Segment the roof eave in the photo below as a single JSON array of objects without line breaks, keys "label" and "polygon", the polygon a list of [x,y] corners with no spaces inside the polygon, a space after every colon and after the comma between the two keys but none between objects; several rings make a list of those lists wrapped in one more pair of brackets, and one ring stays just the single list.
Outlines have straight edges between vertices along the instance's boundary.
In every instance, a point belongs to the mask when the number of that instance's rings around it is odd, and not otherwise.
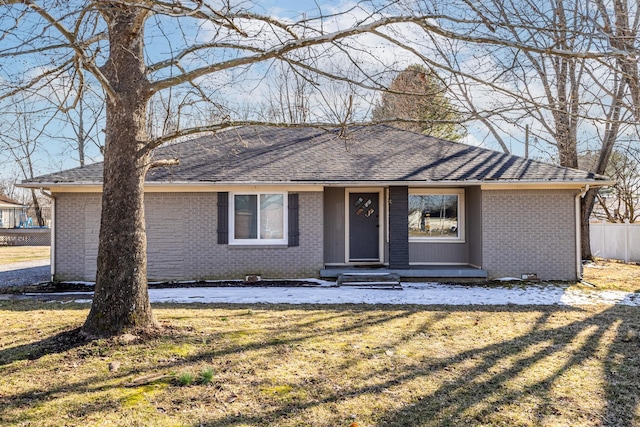
[{"label": "roof eave", "polygon": [[[484,189],[550,188],[575,188],[580,189],[588,186],[592,188],[610,186],[614,185],[616,181],[608,180],[564,180],[560,181],[526,180],[506,180],[486,181],[478,180],[456,181],[427,181],[417,180],[413,181],[393,180],[386,181],[358,180],[321,180],[317,181],[181,181],[149,181],[145,183],[145,187],[151,189],[161,187],[178,187],[184,189],[188,188],[250,186],[306,186],[363,187],[396,186],[427,187],[455,187],[480,186]],[[47,189],[62,192],[66,189],[70,190],[101,191],[103,183],[90,181],[80,182],[29,182],[17,184],[17,186],[24,188]]]}]

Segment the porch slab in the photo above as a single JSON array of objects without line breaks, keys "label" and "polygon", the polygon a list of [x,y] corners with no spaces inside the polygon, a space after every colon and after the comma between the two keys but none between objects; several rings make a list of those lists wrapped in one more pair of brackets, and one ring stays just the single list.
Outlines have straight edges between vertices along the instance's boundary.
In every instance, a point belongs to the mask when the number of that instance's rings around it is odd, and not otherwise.
[{"label": "porch slab", "polygon": [[487,271],[482,269],[466,265],[429,265],[427,266],[412,266],[407,269],[391,269],[387,267],[366,267],[344,266],[326,266],[320,272],[320,277],[324,279],[337,279],[340,274],[360,274],[365,275],[398,274],[402,279],[411,278],[440,279],[446,278],[451,279],[487,279]]}]

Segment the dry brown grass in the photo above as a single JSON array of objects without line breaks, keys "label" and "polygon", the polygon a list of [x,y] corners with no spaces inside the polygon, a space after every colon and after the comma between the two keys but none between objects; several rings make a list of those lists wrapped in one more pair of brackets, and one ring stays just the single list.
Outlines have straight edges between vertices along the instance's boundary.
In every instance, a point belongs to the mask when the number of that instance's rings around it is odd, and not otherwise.
[{"label": "dry brown grass", "polygon": [[[173,305],[156,306],[155,313],[167,331],[147,341],[99,340],[87,343],[76,342],[66,332],[78,327],[87,313],[87,305],[25,302],[0,302],[0,321],[5,332],[0,337],[0,425],[135,425],[171,426],[182,425],[249,426],[418,426],[473,425],[565,426],[640,425],[640,358],[639,351],[640,310],[632,307],[586,307],[582,309],[554,307],[432,307],[400,306]],[[197,380],[189,386],[180,386],[175,377],[186,372]],[[198,385],[199,373],[212,368],[213,382]],[[119,370],[109,371],[109,362],[119,362]]]},{"label": "dry brown grass", "polygon": [[13,263],[22,261],[26,261],[44,259],[48,259],[50,256],[50,247],[46,246],[0,246],[0,265]]},{"label": "dry brown grass", "polygon": [[626,264],[621,262],[609,261],[597,261],[597,262],[586,265],[583,273],[584,277],[584,281],[594,285],[597,289],[617,290],[633,292],[640,292],[640,266],[633,264]]}]

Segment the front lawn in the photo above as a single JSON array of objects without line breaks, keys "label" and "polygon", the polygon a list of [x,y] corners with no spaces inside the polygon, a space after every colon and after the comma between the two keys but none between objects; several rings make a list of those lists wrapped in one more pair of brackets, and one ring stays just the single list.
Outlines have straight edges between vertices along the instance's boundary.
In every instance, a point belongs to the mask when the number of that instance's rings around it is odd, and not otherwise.
[{"label": "front lawn", "polygon": [[622,262],[598,260],[600,261],[586,264],[583,271],[584,280],[589,283],[594,285],[598,289],[627,291],[630,292],[640,292],[640,267],[636,264],[626,264]]},{"label": "front lawn", "polygon": [[50,246],[0,246],[0,265],[18,262],[45,259],[50,259]]},{"label": "front lawn", "polygon": [[0,425],[245,426],[432,426],[453,425],[558,426],[640,425],[640,309],[631,307],[444,307],[340,305],[336,306],[239,305],[157,305],[154,310],[166,331],[143,342],[130,337],[81,343],[67,332],[79,327],[87,314],[88,305],[0,301],[0,418]]}]

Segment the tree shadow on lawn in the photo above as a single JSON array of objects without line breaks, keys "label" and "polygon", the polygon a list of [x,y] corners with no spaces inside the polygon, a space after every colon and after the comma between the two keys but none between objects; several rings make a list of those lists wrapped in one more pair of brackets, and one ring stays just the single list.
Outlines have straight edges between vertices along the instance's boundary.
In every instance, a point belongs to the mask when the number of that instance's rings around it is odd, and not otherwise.
[{"label": "tree shadow on lawn", "polygon": [[[236,355],[255,350],[268,350],[276,358],[281,347],[300,345],[318,337],[364,332],[368,329],[387,325],[424,312],[424,319],[386,343],[386,347],[395,348],[423,338],[452,314],[469,313],[503,314],[534,313],[539,314],[524,334],[438,358],[422,358],[399,370],[368,371],[365,385],[324,393],[318,398],[303,398],[276,405],[259,413],[236,413],[200,420],[205,425],[233,426],[241,424],[264,425],[284,423],[293,416],[318,407],[328,408],[364,397],[386,399],[389,392],[400,387],[412,388],[401,406],[389,406],[372,416],[372,423],[381,426],[486,424],[514,424],[550,425],[560,416],[565,422],[575,416],[576,424],[632,426],[638,423],[640,384],[640,358],[639,351],[640,312],[639,308],[617,306],[559,325],[553,324],[552,319],[557,312],[581,312],[580,309],[552,306],[416,306],[308,305],[164,304],[155,309],[210,310],[214,318],[216,309],[230,310],[235,317],[247,316],[253,310],[292,313],[286,321],[288,336],[274,335],[218,348],[205,347],[195,354],[156,364],[145,369],[129,368],[105,378],[97,376],[56,386],[35,395],[29,392],[6,396],[0,408],[18,405],[38,406],[61,394],[80,391],[93,392],[123,386],[132,376],[174,370],[192,364],[225,359],[231,363],[229,369],[237,369]],[[572,399],[592,400],[593,396],[563,396],[557,389],[572,388],[566,377],[594,360],[602,366],[600,378],[577,378],[581,381],[602,382],[599,396],[606,405],[591,413],[565,414],[572,406]],[[76,330],[70,330],[37,342],[0,350],[0,366],[27,359],[34,360],[47,354],[62,353],[90,344],[73,338]],[[526,402],[531,410],[530,419],[514,420],[501,413],[520,402]],[[178,329],[167,330],[166,339],[190,342],[204,337]],[[349,376],[354,364],[359,363],[358,354],[334,368],[340,375]],[[223,333],[209,332],[205,338],[213,343],[236,331],[230,329]],[[304,314],[319,310],[329,313],[324,317],[309,320]],[[96,405],[93,411],[118,411],[118,405]],[[539,373],[529,371],[549,360],[555,361]],[[337,319],[337,325],[324,329],[316,327]],[[76,409],[85,414],[92,405]],[[122,381],[120,385],[112,386],[114,380]]]},{"label": "tree shadow on lawn", "polygon": [[[336,393],[319,400],[290,403],[269,413],[254,414],[234,414],[221,419],[205,421],[205,425],[227,426],[248,424],[266,425],[285,421],[293,414],[315,407],[335,404],[367,395],[381,398],[394,388],[411,383],[427,384],[434,375],[443,374],[447,379],[433,390],[426,391],[415,385],[415,394],[399,408],[387,410],[375,415],[375,426],[494,424],[552,425],[559,421],[564,423],[574,421],[580,425],[599,425],[634,426],[638,424],[640,409],[640,362],[638,333],[640,326],[638,309],[631,307],[613,307],[589,317],[557,327],[550,327],[547,323],[556,311],[571,311],[576,309],[537,306],[532,309],[543,312],[527,334],[463,352],[444,359],[426,359],[375,384]],[[602,378],[578,377],[579,381],[602,383],[600,394],[596,396],[570,394],[575,385],[565,375],[573,374],[593,359],[602,364]],[[600,397],[605,405],[589,413],[571,414],[573,400],[589,399]],[[448,313],[459,311],[514,312],[530,311],[532,307],[448,307],[442,309]],[[515,420],[499,413],[520,402],[528,402],[532,411]],[[526,374],[537,365],[557,358],[552,368],[539,373]],[[526,383],[515,386],[512,382],[523,375],[528,377]],[[398,343],[412,339],[413,332],[397,339]],[[350,365],[343,365],[342,370],[349,376]],[[420,310],[433,310],[422,306]],[[459,374],[449,375],[457,370]]]},{"label": "tree shadow on lawn", "polygon": [[[564,415],[570,422],[573,416],[565,412],[573,399],[590,399],[590,396],[558,396],[558,389],[573,387],[564,376],[593,358],[603,359],[602,378],[582,378],[583,381],[602,381],[605,407],[591,414],[576,414],[576,424],[630,426],[636,425],[638,421],[640,378],[640,362],[637,332],[640,326],[637,308],[614,307],[591,317],[556,328],[550,332],[541,329],[551,313],[547,313],[527,335],[459,354],[436,363],[428,362],[410,376],[400,376],[396,381],[402,382],[432,375],[436,372],[463,366],[467,360],[481,360],[470,369],[465,369],[455,380],[445,382],[433,391],[421,395],[409,404],[382,414],[377,425],[383,426],[489,424],[513,423],[515,421],[501,417],[500,412],[519,402],[527,401],[535,411],[515,424],[527,421],[533,425],[554,425],[556,417]],[[550,371],[542,372],[523,386],[513,384],[513,380],[539,364],[559,356],[561,352],[571,355]],[[514,358],[514,363],[502,367],[501,362],[508,358]],[[608,345],[606,335],[611,333],[615,335]]]},{"label": "tree shadow on lawn", "polygon": [[[0,396],[0,425],[3,420],[3,413],[12,408],[21,408],[20,415],[22,422],[35,421],[38,416],[31,418],[25,407],[38,406],[67,393],[86,393],[106,391],[115,388],[129,387],[132,376],[138,377],[159,372],[174,371],[186,365],[214,359],[224,359],[246,351],[277,348],[286,345],[290,345],[321,335],[312,331],[313,325],[327,318],[310,321],[301,317],[303,322],[298,325],[300,336],[290,339],[282,339],[275,337],[258,341],[252,341],[242,345],[229,346],[220,350],[203,351],[191,356],[175,358],[161,363],[156,363],[146,369],[135,367],[121,370],[106,377],[96,373],[81,381],[69,381],[45,390],[31,391],[10,395]],[[19,368],[14,369],[6,365],[23,360],[36,360],[51,354],[62,354],[74,350],[83,355],[108,358],[111,353],[121,351],[118,347],[129,345],[119,341],[118,337],[108,339],[86,340],[78,334],[80,328],[62,332],[39,341],[0,350],[0,367],[5,375],[19,374]],[[404,311],[398,314],[380,315],[359,324],[345,322],[344,326],[327,332],[327,334],[343,333],[365,327],[387,322],[405,315]],[[239,312],[237,316],[242,317],[247,316],[250,309],[280,312],[287,309],[295,310],[291,305],[277,307],[268,304],[260,305],[253,304],[244,307],[236,305],[220,305],[216,308],[224,308]],[[165,339],[188,342],[193,342],[194,337],[190,328],[168,328],[155,336],[156,341]],[[96,412],[103,409],[117,410],[119,406],[112,403],[96,405],[92,403],[79,405],[73,412],[88,415],[93,407]],[[178,304],[172,306],[183,309],[212,311],[217,309],[210,304]],[[349,318],[351,313],[358,310],[354,305],[347,310],[339,306],[331,309],[336,311],[330,318]],[[153,343],[154,339],[147,341],[143,340],[133,341],[130,345]],[[327,310],[326,306],[319,307],[306,307],[310,310]],[[223,334],[214,334],[207,337],[214,341]],[[115,381],[120,381],[118,385],[108,385]],[[18,311],[26,311],[25,307],[21,306]],[[306,309],[296,306],[295,311]],[[367,307],[363,311],[369,312]],[[229,331],[224,334],[234,333]]]},{"label": "tree shadow on lawn", "polygon": [[55,335],[45,338],[39,341],[7,348],[0,349],[0,367],[22,360],[36,360],[46,355],[63,353],[75,348],[88,344],[86,340],[79,336],[80,327],[75,329],[67,330],[60,332]]}]

